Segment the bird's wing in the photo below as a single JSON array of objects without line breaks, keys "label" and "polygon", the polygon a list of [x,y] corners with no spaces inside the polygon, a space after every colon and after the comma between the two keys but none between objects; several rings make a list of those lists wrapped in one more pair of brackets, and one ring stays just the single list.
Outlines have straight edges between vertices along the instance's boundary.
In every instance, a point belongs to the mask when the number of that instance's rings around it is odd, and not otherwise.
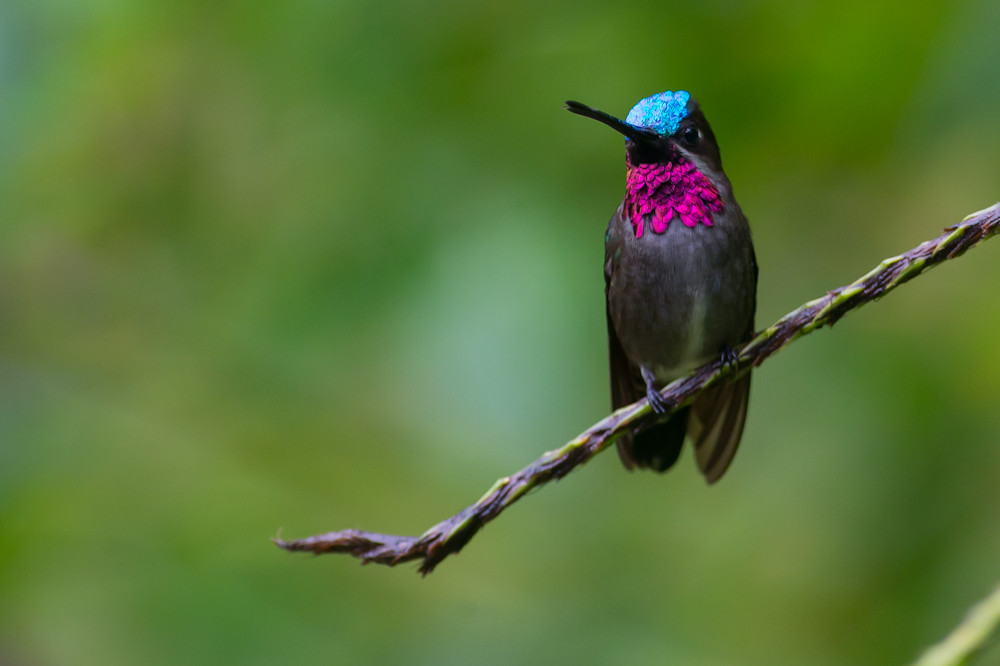
[{"label": "bird's wing", "polygon": [[[638,366],[629,360],[620,342],[611,317],[609,292],[614,275],[616,253],[621,247],[621,239],[616,235],[622,229],[620,208],[609,224],[605,247],[605,286],[610,378],[613,410],[646,398],[646,388]],[[653,469],[661,473],[672,466],[678,457],[684,440],[688,417],[688,408],[684,408],[672,416],[667,422],[651,426],[635,435],[627,434],[617,439],[617,449],[624,466],[630,470],[636,467]]]},{"label": "bird's wing", "polygon": [[736,380],[721,384],[704,391],[693,403],[691,409],[692,416],[688,428],[695,447],[695,456],[699,468],[709,483],[714,483],[724,474],[736,453],[742,434],[747,413],[750,387],[750,372]]},{"label": "bird's wing", "polygon": [[[688,433],[694,443],[696,460],[699,468],[710,484],[718,480],[726,471],[736,453],[741,439],[747,413],[751,380],[751,375],[749,371],[740,378],[714,387],[702,393],[692,404]],[[758,274],[758,266],[751,244],[750,257],[753,273],[751,317],[741,341],[748,341],[754,334],[754,315],[756,307],[756,286]]]}]

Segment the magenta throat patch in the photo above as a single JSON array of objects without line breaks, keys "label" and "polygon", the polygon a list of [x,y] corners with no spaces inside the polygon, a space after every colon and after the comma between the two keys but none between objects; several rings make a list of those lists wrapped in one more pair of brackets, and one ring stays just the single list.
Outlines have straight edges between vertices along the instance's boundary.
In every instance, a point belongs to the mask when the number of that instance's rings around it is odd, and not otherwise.
[{"label": "magenta throat patch", "polygon": [[690,162],[680,159],[673,162],[628,166],[624,212],[630,220],[637,238],[642,236],[647,219],[654,233],[664,233],[670,221],[676,218],[687,227],[694,227],[700,224],[712,226],[712,213],[723,212],[725,205],[713,183]]}]

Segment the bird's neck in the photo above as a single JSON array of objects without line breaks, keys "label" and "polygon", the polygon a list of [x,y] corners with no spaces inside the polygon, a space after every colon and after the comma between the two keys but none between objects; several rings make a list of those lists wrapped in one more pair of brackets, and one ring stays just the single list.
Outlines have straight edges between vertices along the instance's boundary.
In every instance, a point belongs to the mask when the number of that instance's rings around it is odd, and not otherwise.
[{"label": "bird's neck", "polygon": [[676,154],[671,161],[634,165],[628,160],[628,165],[624,211],[631,223],[637,238],[641,237],[648,224],[654,233],[663,234],[672,220],[677,219],[685,226],[691,228],[701,225],[713,226],[713,213],[721,213],[725,208],[725,203],[717,188],[708,177],[698,170],[695,164]]}]

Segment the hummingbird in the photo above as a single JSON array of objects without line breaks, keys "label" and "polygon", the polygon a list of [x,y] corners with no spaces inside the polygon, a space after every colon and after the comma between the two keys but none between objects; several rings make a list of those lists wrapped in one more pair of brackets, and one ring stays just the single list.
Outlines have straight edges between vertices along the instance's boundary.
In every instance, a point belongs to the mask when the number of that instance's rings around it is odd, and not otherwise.
[{"label": "hummingbird", "polygon": [[[733,363],[734,348],[753,334],[758,270],[749,225],[723,169],[716,138],[697,101],[686,91],[666,91],[640,100],[623,120],[575,101],[566,101],[568,111],[602,122],[625,136],[627,174],[624,198],[610,220],[606,231],[604,272],[612,406],[616,409],[646,397],[654,413],[665,414],[672,406],[658,393],[661,388],[715,357]],[[616,444],[625,468],[649,468],[663,473],[678,460],[686,434],[692,441],[697,465],[709,485],[719,479],[728,468],[740,443],[748,407],[750,373],[710,388],[666,420],[636,434],[621,437]]]}]

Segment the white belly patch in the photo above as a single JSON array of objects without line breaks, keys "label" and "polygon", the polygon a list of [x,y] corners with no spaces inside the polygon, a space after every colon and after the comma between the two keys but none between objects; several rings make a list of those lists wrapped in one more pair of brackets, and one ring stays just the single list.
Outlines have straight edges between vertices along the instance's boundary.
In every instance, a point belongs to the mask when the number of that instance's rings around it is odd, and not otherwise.
[{"label": "white belly patch", "polygon": [[657,366],[653,368],[656,379],[661,382],[670,382],[686,374],[706,361],[702,351],[704,347],[704,333],[707,307],[704,298],[695,301],[691,316],[687,322],[687,329],[683,339],[683,348],[679,356],[682,360],[679,364],[673,367]]}]

